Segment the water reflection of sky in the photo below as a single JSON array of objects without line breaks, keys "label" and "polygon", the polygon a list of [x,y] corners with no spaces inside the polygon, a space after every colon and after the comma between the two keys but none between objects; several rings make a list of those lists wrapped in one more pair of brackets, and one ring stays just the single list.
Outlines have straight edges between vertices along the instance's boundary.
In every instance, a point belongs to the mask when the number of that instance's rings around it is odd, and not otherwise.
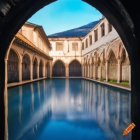
[{"label": "water reflection of sky", "polygon": [[49,79],[41,81],[21,86],[8,89],[8,106],[9,108],[8,115],[9,139],[12,140],[32,140],[30,139],[39,140],[94,140],[98,140],[102,139],[109,140],[131,140],[131,133],[126,136],[122,136],[123,130],[129,125],[131,121],[130,110],[130,104],[131,96],[128,92],[121,90],[94,83],[90,81],[79,79]]}]

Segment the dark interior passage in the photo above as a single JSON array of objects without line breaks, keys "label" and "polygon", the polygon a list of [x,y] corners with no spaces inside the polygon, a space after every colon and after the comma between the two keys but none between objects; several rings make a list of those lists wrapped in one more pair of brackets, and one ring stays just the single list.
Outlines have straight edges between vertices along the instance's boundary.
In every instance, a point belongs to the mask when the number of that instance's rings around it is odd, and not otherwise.
[{"label": "dark interior passage", "polygon": [[22,80],[30,80],[30,59],[28,55],[26,54],[25,54],[22,61]]},{"label": "dark interior passage", "polygon": [[47,78],[50,78],[50,66],[49,61],[46,65],[46,74]]},{"label": "dark interior passage", "polygon": [[65,76],[65,67],[62,61],[60,61],[60,60],[56,62],[53,67],[53,71],[52,75],[55,77],[58,77],[61,76],[59,77],[63,76],[61,77]]},{"label": "dark interior passage", "polygon": [[81,68],[81,64],[76,60],[75,60],[71,62],[69,66],[69,76],[82,76]]},{"label": "dark interior passage", "polygon": [[44,62],[40,61],[39,68],[39,77],[42,78],[43,76],[43,63]]},{"label": "dark interior passage", "polygon": [[19,60],[17,54],[12,50],[11,49],[9,54],[8,61],[8,69],[7,67],[8,73],[8,83],[14,82],[18,82],[19,80],[19,66],[18,68],[19,64]]},{"label": "dark interior passage", "polygon": [[37,77],[37,60],[36,57],[33,63],[33,79],[36,79]]}]

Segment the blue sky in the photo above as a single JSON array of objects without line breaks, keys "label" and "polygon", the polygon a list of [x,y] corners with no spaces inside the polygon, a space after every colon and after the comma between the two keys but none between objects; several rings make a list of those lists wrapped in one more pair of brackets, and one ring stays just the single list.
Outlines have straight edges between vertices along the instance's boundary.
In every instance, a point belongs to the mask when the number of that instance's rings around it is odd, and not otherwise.
[{"label": "blue sky", "polygon": [[98,20],[102,17],[102,14],[97,10],[88,4],[80,0],[59,0],[47,6],[46,6],[33,15],[28,21],[39,25],[42,25],[47,35],[63,31],[81,26],[89,23],[93,21]]}]

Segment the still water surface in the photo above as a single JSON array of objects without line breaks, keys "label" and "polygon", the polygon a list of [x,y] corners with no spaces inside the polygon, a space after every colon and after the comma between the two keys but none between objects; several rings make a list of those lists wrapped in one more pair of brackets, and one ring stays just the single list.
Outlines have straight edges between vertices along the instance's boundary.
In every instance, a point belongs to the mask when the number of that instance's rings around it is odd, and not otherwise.
[{"label": "still water surface", "polygon": [[49,79],[45,80],[8,89],[8,105],[9,109],[8,114],[8,118],[9,140],[131,140],[131,133],[126,136],[121,136],[124,130],[131,122],[130,109],[130,105],[131,97],[130,93],[125,91],[114,88],[109,87],[86,80],[80,79]]}]

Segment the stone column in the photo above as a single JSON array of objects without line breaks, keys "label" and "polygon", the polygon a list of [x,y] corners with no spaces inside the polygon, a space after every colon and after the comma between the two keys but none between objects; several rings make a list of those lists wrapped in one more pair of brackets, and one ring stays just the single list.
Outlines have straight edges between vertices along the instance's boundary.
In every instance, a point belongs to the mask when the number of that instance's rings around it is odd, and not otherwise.
[{"label": "stone column", "polygon": [[84,65],[80,65],[82,66],[82,77],[84,77]]},{"label": "stone column", "polygon": [[85,65],[83,65],[83,77],[85,77]]},{"label": "stone column", "polygon": [[109,74],[108,64],[108,60],[106,60],[106,82],[108,82],[108,78],[109,78],[108,74]]},{"label": "stone column", "polygon": [[45,62],[43,65],[43,78],[46,77],[45,74],[45,69],[46,71],[45,66]]},{"label": "stone column", "polygon": [[30,79],[32,82],[33,78],[33,61],[31,61],[30,64]]},{"label": "stone column", "polygon": [[93,69],[92,64],[90,64],[90,77],[92,80],[93,77],[93,73],[92,75]]},{"label": "stone column", "polygon": [[39,79],[39,62],[37,65],[37,79]]},{"label": "stone column", "polygon": [[50,64],[50,78],[52,78],[52,61]]},{"label": "stone column", "polygon": [[102,62],[100,65],[100,73],[99,78],[101,81],[102,77]]},{"label": "stone column", "polygon": [[94,63],[92,66],[92,79],[94,79]]},{"label": "stone column", "polygon": [[94,64],[93,73],[93,79],[97,79],[97,64]]},{"label": "stone column", "polygon": [[118,60],[117,73],[117,83],[120,83],[121,79],[121,60],[119,58]]},{"label": "stone column", "polygon": [[86,72],[87,74],[87,65],[85,65],[85,70],[84,75],[85,79],[87,77]]},{"label": "stone column", "polygon": [[19,82],[22,82],[22,61],[19,61]]},{"label": "stone column", "polygon": [[68,79],[69,75],[69,67],[70,66],[66,65],[66,76]]}]

